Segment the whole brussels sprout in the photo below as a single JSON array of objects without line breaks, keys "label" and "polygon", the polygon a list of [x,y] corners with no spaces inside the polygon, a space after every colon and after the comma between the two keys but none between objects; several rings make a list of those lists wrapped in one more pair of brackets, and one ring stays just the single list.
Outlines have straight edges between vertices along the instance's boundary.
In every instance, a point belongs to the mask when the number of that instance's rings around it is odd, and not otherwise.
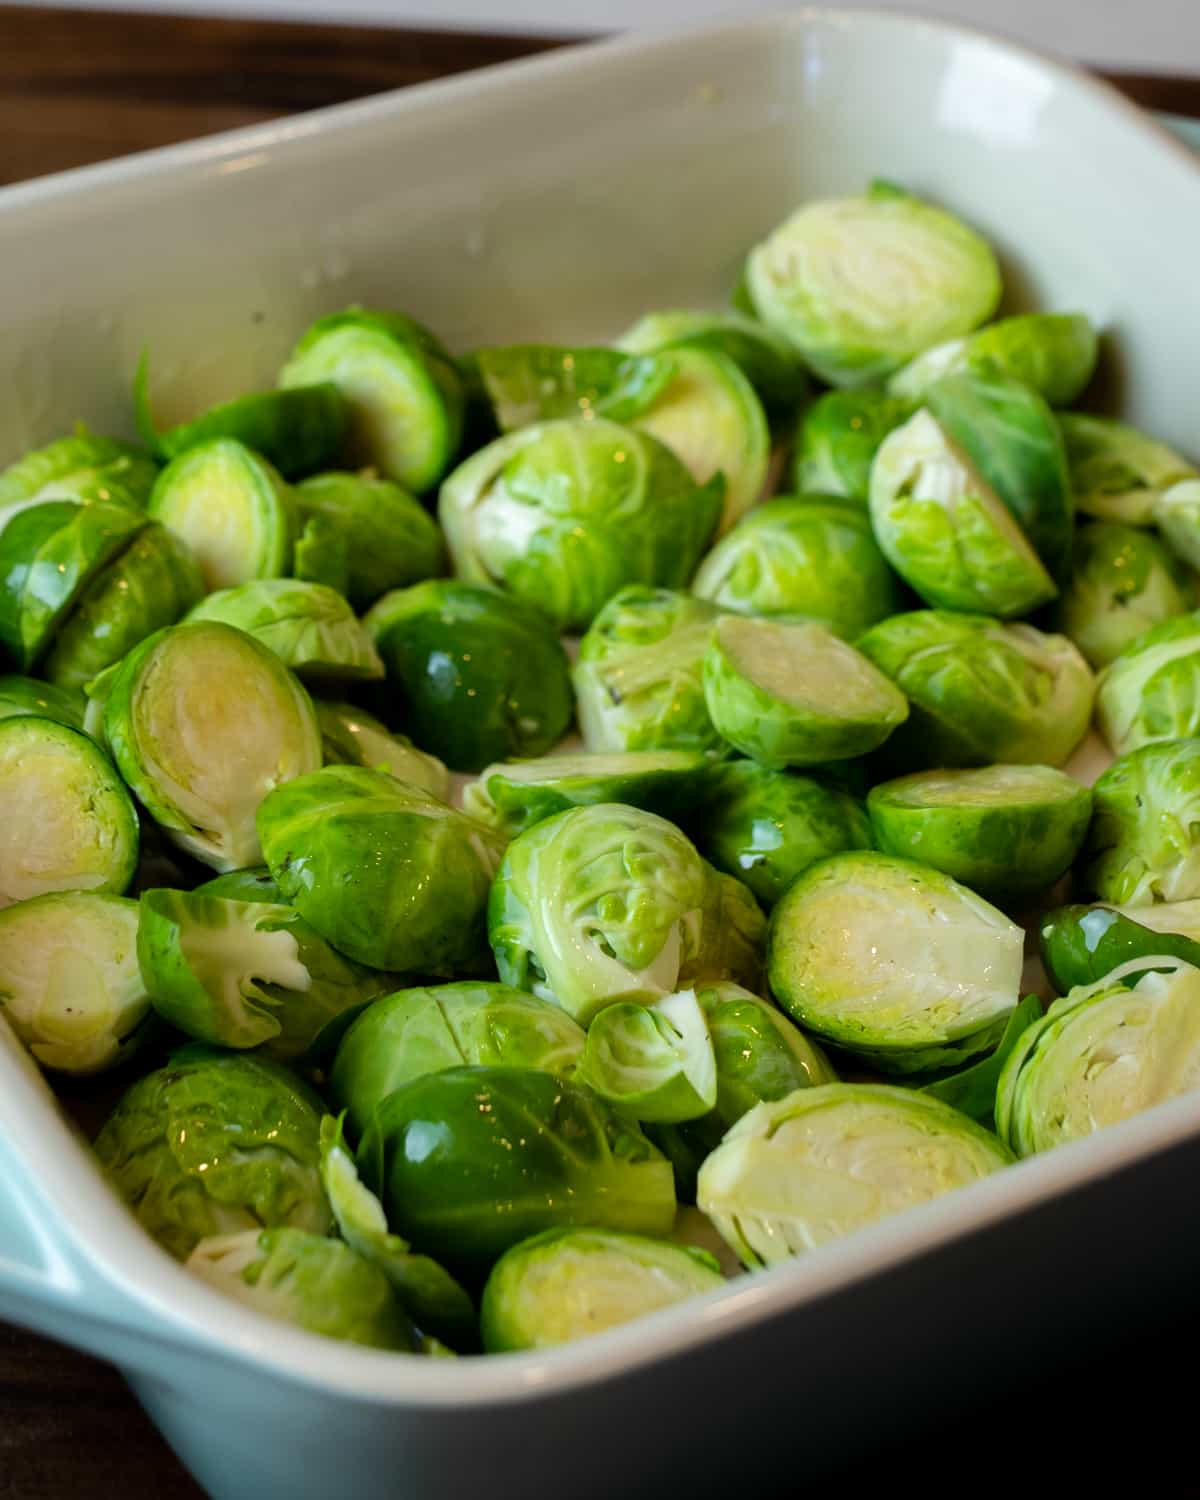
[{"label": "whole brussels sprout", "polygon": [[385,719],[397,718],[424,748],[456,770],[478,771],[494,760],[543,754],[560,739],[570,723],[572,706],[568,662],[561,643],[535,609],[495,591],[455,581],[430,580],[383,596],[364,618],[387,670]]},{"label": "whole brussels sprout", "polygon": [[866,506],[869,498],[871,465],[884,438],[914,415],[913,405],[872,389],[826,391],[800,415],[796,431],[791,483],[799,494],[842,496]]},{"label": "whole brussels sprout", "polygon": [[1148,744],[1120,758],[1102,774],[1093,787],[1094,813],[1085,853],[1089,861],[1084,876],[1086,887],[1103,901],[1136,907],[1164,901],[1177,902],[1200,897],[1200,738]]},{"label": "whole brussels sprout", "polygon": [[486,952],[485,913],[489,885],[502,845],[493,833],[420,789],[381,772],[350,766],[330,766],[277,787],[259,806],[257,818],[264,856],[282,895],[319,934],[342,953],[371,968],[432,974],[457,972],[477,964]]},{"label": "whole brussels sprout", "polygon": [[715,1107],[717,1091],[716,1061],[705,1017],[693,990],[684,990],[651,1003],[620,1002],[601,1010],[588,1029],[585,1049],[574,1077],[628,1116],[641,1122],[675,1123],[701,1118]]},{"label": "whole brussels sprout", "polygon": [[958,219],[891,184],[879,180],[862,196],[811,202],[798,210],[750,253],[746,265],[746,286],[758,317],[793,343],[811,369],[832,386],[860,386],[885,378],[917,354],[943,341],[969,332],[992,315],[1001,295],[1001,278],[995,256],[985,241]]},{"label": "whole brussels sprout", "polygon": [[945,611],[918,611],[897,615],[871,628],[857,643],[858,649],[895,682],[909,699],[909,719],[889,740],[885,756],[899,769],[985,765],[997,762],[1062,766],[1086,733],[1091,714],[1094,689],[1094,676],[1074,645],[1064,636],[1045,634],[1026,624],[1004,624],[988,617]]},{"label": "whole brussels sprout", "polygon": [[736,362],[767,408],[793,412],[803,401],[809,387],[803,365],[791,343],[755,318],[736,311],[669,310],[646,314],[616,341],[616,349],[639,355],[695,347],[719,353]]},{"label": "whole brussels sprout", "polygon": [[1123,755],[1144,745],[1189,737],[1200,733],[1200,611],[1170,619],[1137,637],[1119,653],[1098,677],[1096,697],[1096,724],[1115,755]]},{"label": "whole brussels sprout", "polygon": [[719,542],[699,566],[692,590],[720,608],[754,616],[798,615],[817,621],[848,640],[900,607],[900,587],[874,540],[868,518],[858,506],[815,496],[777,497],[756,508]]},{"label": "whole brussels sprout", "polygon": [[322,737],[325,763],[357,765],[386,772],[400,780],[414,784],[443,801],[449,801],[450,779],[446,766],[437,758],[417,749],[406,736],[392,733],[369,713],[351,704],[316,700],[314,704]]},{"label": "whole brussels sprout", "polygon": [[73,434],[57,439],[44,447],[30,452],[0,472],[0,526],[17,507],[49,500],[72,500],[81,503],[113,503],[139,509],[145,506],[159,469],[150,454],[132,444],[91,433],[81,424]]},{"label": "whole brussels sprout", "polygon": [[1163,955],[1200,967],[1200,942],[1179,923],[1176,913],[1181,908],[1191,917],[1197,903],[1188,901],[1129,908],[1125,911],[1103,906],[1070,905],[1051,911],[1043,917],[1040,929],[1040,950],[1044,968],[1059,995],[1065,995],[1078,986],[1096,985],[1118,968],[1126,971],[1122,982],[1130,986],[1140,974],[1129,961],[1146,957],[1152,969]]},{"label": "whole brussels sprout", "polygon": [[506,435],[461,464],[441,488],[439,515],[457,572],[467,581],[495,586],[537,608],[560,630],[586,629],[608,599],[627,583],[686,586],[722,510],[722,482],[697,487],[682,462],[655,438],[600,418],[543,422]]},{"label": "whole brussels sprout", "polygon": [[1115,522],[1095,521],[1076,532],[1072,572],[1057,606],[1056,625],[1077,645],[1091,666],[1098,669],[1110,663],[1123,649],[1148,630],[1190,610],[1196,601],[1193,584],[1188,572],[1153,533]]},{"label": "whole brussels sprout", "polygon": [[928,349],[890,378],[886,386],[891,396],[919,402],[931,386],[946,375],[961,373],[984,374],[996,373],[1018,380],[1039,393],[1052,407],[1071,406],[1091,380],[1098,359],[1099,343],[1095,328],[1086,314],[1065,314],[1023,314],[1001,319],[969,335]]},{"label": "whole brussels sprout", "polygon": [[1109,418],[1065,411],[1058,418],[1065,445],[1076,508],[1085,514],[1137,526],[1150,526],[1154,520],[1154,506],[1160,495],[1176,483],[1196,477],[1195,467],[1170,448],[1128,425]]},{"label": "whole brussels sprout", "polygon": [[28,715],[54,720],[76,730],[82,730],[86,705],[85,697],[78,690],[19,675],[0,675],[0,719]]},{"label": "whole brussels sprout", "polygon": [[255,581],[211,593],[190,611],[189,620],[218,620],[242,630],[263,643],[302,679],[320,681],[333,679],[370,680],[384,677],[384,666],[369,634],[356,618],[345,599],[333,589],[317,583],[275,578]]},{"label": "whole brussels sprout", "polygon": [[185,1259],[203,1238],[284,1225],[326,1235],[333,1222],[318,1174],[320,1107],[315,1095],[286,1069],[259,1057],[192,1044],[175,1054],[167,1065],[139,1080],[123,1095],[94,1143],[95,1152],[120,1196],[126,1201],[146,1231],[176,1258]]}]

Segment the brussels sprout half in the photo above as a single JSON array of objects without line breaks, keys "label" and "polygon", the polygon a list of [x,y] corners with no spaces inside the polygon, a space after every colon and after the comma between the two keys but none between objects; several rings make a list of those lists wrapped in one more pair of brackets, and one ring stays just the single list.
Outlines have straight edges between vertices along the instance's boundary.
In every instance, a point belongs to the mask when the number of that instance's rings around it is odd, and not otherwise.
[{"label": "brussels sprout half", "polygon": [[104,708],[104,735],[122,775],[151,816],[181,848],[219,871],[257,864],[262,856],[254,821],[259,804],[272,788],[321,766],[321,741],[314,711],[305,690],[270,649],[243,632],[214,620],[172,626],[142,641],[118,666]]},{"label": "brussels sprout half", "polygon": [[803,766],[859,756],[877,748],[909,714],[905,696],[866,658],[818,624],[787,624],[728,615],[718,619],[704,661],[705,698],[714,727],[736,749],[770,767]]},{"label": "brussels sprout half", "polygon": [[735,311],[669,310],[645,314],[616,341],[616,348],[636,355],[693,347],[721,354],[737,364],[767,408],[790,413],[802,403],[809,387],[804,367],[791,343],[754,317]]},{"label": "brussels sprout half", "polygon": [[71,500],[86,504],[108,502],[137,509],[145,505],[158,472],[158,466],[150,455],[134,445],[91,433],[81,424],[74,434],[57,439],[45,447],[30,452],[0,472],[0,526],[17,508],[50,500]]},{"label": "brussels sprout half", "polygon": [[0,675],[0,719],[31,715],[56,721],[76,730],[83,730],[86,701],[83,694],[74,689],[19,675]]},{"label": "brussels sprout half", "polygon": [[388,684],[375,699],[386,719],[397,718],[422,746],[455,770],[476,772],[495,760],[543,754],[559,741],[571,721],[572,708],[568,660],[560,642],[537,609],[495,591],[456,581],[431,580],[383,596],[363,620],[385,664]]},{"label": "brussels sprout half", "polygon": [[133,878],[138,856],[138,822],[133,803],[109,760],[87,736],[55,721],[34,716],[16,716],[0,720],[0,908],[53,892],[79,890],[120,895]]},{"label": "brussels sprout half", "polygon": [[1055,613],[1058,627],[1077,645],[1092,667],[1103,668],[1143,633],[1195,607],[1194,584],[1188,572],[1153,533],[1114,522],[1095,521],[1076,532],[1071,576],[1065,585]]},{"label": "brussels sprout half", "polygon": [[703,662],[718,613],[712,605],[684,593],[632,585],[612,596],[581,640],[577,661],[572,673],[580,730],[589,752],[673,750],[719,751],[725,747],[709,716],[703,688]]},{"label": "brussels sprout half", "polygon": [[1084,514],[1137,526],[1150,526],[1154,519],[1154,508],[1159,496],[1177,482],[1197,477],[1195,467],[1170,448],[1126,424],[1108,418],[1065,411],[1058,418],[1065,445],[1076,508]]},{"label": "brussels sprout half", "polygon": [[1093,786],[1094,814],[1085,851],[1089,862],[1084,873],[1084,885],[1103,901],[1137,907],[1163,901],[1176,902],[1200,897],[1200,738],[1146,745],[1118,759],[1100,777]]},{"label": "brussels sprout half", "polygon": [[768,326],[789,339],[818,376],[835,386],[858,386],[882,379],[921,352],[945,340],[967,333],[992,316],[1001,294],[1001,278],[995,256],[986,242],[957,218],[886,182],[876,182],[861,196],[812,202],[802,207],[748,255],[745,281],[756,312]]},{"label": "brussels sprout half", "polygon": [[693,990],[684,990],[649,1004],[617,1003],[598,1013],[587,1033],[586,1047],[574,1077],[619,1109],[622,1114],[643,1122],[674,1123],[697,1119],[713,1110],[717,1095],[716,1060],[705,1016]]},{"label": "brussels sprout half", "polygon": [[590,420],[601,417],[625,423],[644,412],[674,378],[675,366],[671,359],[634,358],[608,347],[576,347],[526,344],[481,348],[470,355],[472,370],[502,434],[536,423],[571,418]]},{"label": "brussels sprout half", "polygon": [[322,736],[325,763],[357,765],[384,772],[421,788],[442,801],[449,801],[450,777],[446,766],[437,758],[417,749],[406,736],[394,734],[370,714],[350,704],[315,700],[314,704]]},{"label": "brussels sprout half", "polygon": [[188,620],[218,620],[246,632],[267,646],[288,667],[304,680],[372,680],[384,677],[384,666],[371,638],[340,593],[321,584],[276,578],[250,582],[209,594],[188,614]]},{"label": "brussels sprout half", "polygon": [[1071,406],[1091,380],[1098,359],[1099,343],[1095,328],[1086,314],[1023,314],[1001,319],[969,335],[928,349],[891,377],[886,385],[890,396],[919,402],[935,383],[951,373],[998,374],[1021,382],[1040,394],[1053,407]]},{"label": "brussels sprout half", "polygon": [[892,398],[876,390],[827,391],[802,413],[797,425],[792,470],[793,487],[801,494],[844,496],[866,506],[869,498],[871,465],[885,437],[915,414],[912,404]]},{"label": "brussels sprout half", "polygon": [[1172,485],[1159,494],[1153,505],[1153,520],[1173,553],[1192,568],[1200,567],[1200,479],[1188,479]]},{"label": "brussels sprout half", "polygon": [[971,1119],[938,1100],[897,1087],[834,1083],[796,1092],[776,1102],[757,1105],[736,1124],[700,1169],[696,1202],[748,1268],[775,1265],[905,1209],[981,1179],[1013,1161],[1002,1142]]},{"label": "brussels sprout half", "polygon": [[665,1236],[674,1224],[675,1202],[670,1164],[633,1123],[624,1120],[593,1092],[536,1069],[459,1067],[421,1077],[388,1095],[379,1105],[356,1158],[365,1183],[382,1199],[390,1225],[432,1255],[463,1261],[490,1261],[529,1235],[551,1228],[577,1225]]},{"label": "brussels sprout half", "polygon": [[901,602],[899,584],[874,540],[868,518],[861,509],[843,501],[817,496],[777,497],[756,508],[717,544],[702,562],[693,581],[693,592],[722,609],[755,616],[789,615],[807,617],[850,641],[871,625],[895,612]]},{"label": "brussels sprout half", "polygon": [[1105,980],[1118,967],[1129,971],[1125,983],[1132,984],[1138,975],[1129,961],[1142,957],[1153,961],[1165,955],[1200,968],[1200,942],[1177,925],[1176,908],[1193,909],[1197,903],[1190,901],[1128,908],[1124,911],[1104,906],[1071,905],[1052,910],[1043,917],[1040,929],[1040,950],[1045,971],[1058,994],[1065,995],[1078,986],[1090,986]]},{"label": "brussels sprout half", "polygon": [[1113,752],[1119,756],[1149,744],[1186,738],[1200,733],[1200,610],[1168,620],[1137,637],[1119,653],[1098,677],[1096,696],[1096,723]]},{"label": "brussels sprout half", "polygon": [[950,1066],[995,1046],[1018,1000],[1023,960],[1023,932],[1002,913],[954,879],[914,861],[868,851],[839,854],[813,866],[798,879],[772,911],[767,961],[772,992],[789,1015],[811,1032],[889,1072],[910,1073]]}]

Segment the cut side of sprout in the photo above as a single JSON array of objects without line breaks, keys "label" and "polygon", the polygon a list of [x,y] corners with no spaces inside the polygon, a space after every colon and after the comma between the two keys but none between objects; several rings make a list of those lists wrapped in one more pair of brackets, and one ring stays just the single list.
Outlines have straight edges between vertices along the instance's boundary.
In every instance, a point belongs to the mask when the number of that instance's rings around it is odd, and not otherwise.
[{"label": "cut side of sprout", "polygon": [[577,1077],[626,1114],[641,1121],[670,1123],[699,1118],[715,1106],[717,1095],[716,1062],[705,1016],[693,990],[684,990],[649,1005],[619,1004],[604,1009],[592,1023]]}]

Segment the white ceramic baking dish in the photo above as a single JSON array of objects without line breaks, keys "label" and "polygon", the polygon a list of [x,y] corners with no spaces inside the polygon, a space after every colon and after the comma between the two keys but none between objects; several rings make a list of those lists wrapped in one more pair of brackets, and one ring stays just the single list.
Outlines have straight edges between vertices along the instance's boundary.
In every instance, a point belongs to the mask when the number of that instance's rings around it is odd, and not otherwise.
[{"label": "white ceramic baking dish", "polygon": [[[878,14],[807,11],[664,39],[609,42],[0,192],[0,459],[50,437],[78,416],[103,431],[129,427],[129,381],[142,344],[152,345],[164,409],[269,384],[294,334],[315,316],[353,299],[414,310],[456,346],[515,337],[605,338],[648,307],[722,301],[746,247],[802,199],[887,175],[946,202],[990,235],[1005,259],[1014,306],[1083,307],[1113,332],[1108,379],[1125,412],[1182,448],[1195,450],[1200,348],[1194,325],[1200,170],[1187,151],[1103,85],[1026,52],[964,31]],[[758,1483],[802,1446],[805,1475],[859,1443],[866,1410],[876,1437],[937,1401],[969,1396],[1017,1362],[1122,1318],[1194,1270],[1200,1242],[1189,1183],[1200,1166],[1200,1098],[1182,1100],[711,1296],[551,1354],[440,1362],[361,1351],[272,1324],[196,1283],[142,1235],[18,1056],[0,1047],[0,1314],[113,1359],[201,1482],[217,1497],[461,1497],[477,1486],[495,1500],[569,1491],[574,1499]]]}]

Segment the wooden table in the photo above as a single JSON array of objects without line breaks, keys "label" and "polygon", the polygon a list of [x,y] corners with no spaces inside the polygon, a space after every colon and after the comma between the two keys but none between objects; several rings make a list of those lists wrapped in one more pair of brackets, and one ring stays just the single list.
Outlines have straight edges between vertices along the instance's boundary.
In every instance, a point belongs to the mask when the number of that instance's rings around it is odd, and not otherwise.
[{"label": "wooden table", "polygon": [[[0,183],[22,179],[495,63],[560,44],[553,40],[32,9],[0,6]],[[1200,1290],[1164,1324],[1143,1328],[1135,1339],[1103,1344],[1102,1357],[1034,1373],[1003,1411],[981,1411],[977,1420],[883,1453],[851,1457],[836,1486],[849,1496],[906,1475],[917,1483],[950,1484],[989,1494],[992,1477],[1038,1496],[1059,1480],[1103,1494],[1123,1475],[1177,1495],[1200,1492],[1191,1438],[1194,1403],[1190,1373],[1174,1382],[1162,1357],[1168,1346],[1185,1355],[1200,1334]],[[0,1324],[0,1497],[4,1500],[187,1500],[202,1494],[174,1459],[113,1369],[54,1344]],[[1200,116],[1200,81],[1125,75],[1112,80],[1147,107]],[[1037,1412],[1052,1414],[1043,1434],[1048,1445],[1022,1478]],[[1071,1415],[1071,1393],[1083,1390],[1093,1402],[1090,1419]],[[781,1480],[791,1441],[781,1436]],[[1200,301],[1192,313],[1200,336]]]}]

